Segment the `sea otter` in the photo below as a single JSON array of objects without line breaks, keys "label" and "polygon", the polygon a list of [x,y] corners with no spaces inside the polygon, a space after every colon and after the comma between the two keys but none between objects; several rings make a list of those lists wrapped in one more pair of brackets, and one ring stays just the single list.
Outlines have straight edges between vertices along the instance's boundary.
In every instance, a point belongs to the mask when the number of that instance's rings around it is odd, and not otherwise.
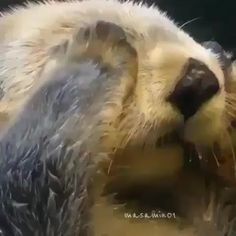
[{"label": "sea otter", "polygon": [[[0,40],[1,48],[1,79],[2,97],[0,103],[0,110],[3,125],[9,124],[2,132],[2,150],[3,162],[14,159],[14,155],[27,164],[19,149],[27,150],[26,160],[32,160],[35,155],[42,158],[49,153],[42,154],[31,153],[32,146],[38,150],[63,148],[63,158],[68,146],[75,148],[82,146],[82,154],[89,153],[93,160],[102,159],[101,166],[114,176],[122,174],[129,185],[150,180],[163,184],[165,179],[175,178],[182,169],[184,164],[182,142],[192,143],[200,155],[202,149],[211,149],[216,143],[226,149],[231,148],[229,127],[234,119],[233,108],[234,99],[232,91],[228,93],[226,89],[234,82],[232,76],[225,72],[217,55],[213,50],[208,50],[196,42],[157,9],[130,2],[104,1],[89,0],[60,3],[56,2],[31,5],[3,15],[0,22],[2,32]],[[29,224],[31,229],[22,226],[27,220],[17,222],[18,218],[14,213],[5,212],[4,204],[2,210],[6,223],[11,213],[11,221],[2,225],[2,232],[32,232],[33,226]],[[64,232],[55,225],[62,224],[60,219],[47,219],[43,223],[36,217],[39,233]],[[73,227],[65,226],[68,234],[83,232],[83,227],[77,226],[75,214],[67,211],[71,218]],[[3,179],[3,200],[8,201],[13,190],[5,193],[4,181],[11,181],[10,176]],[[16,169],[21,166],[17,161],[6,165],[2,164],[2,173],[6,175],[8,169],[12,164]],[[44,88],[49,89],[53,95],[43,97]],[[80,204],[73,208],[80,218]],[[25,206],[24,202],[16,201],[14,207]],[[8,143],[16,143],[23,142],[14,148]],[[33,191],[31,201],[38,201]],[[50,83],[57,83],[56,88],[50,87]],[[67,178],[67,172],[61,174],[62,178]],[[82,172],[88,173],[86,166]],[[56,153],[55,159],[62,156]],[[74,83],[76,77],[80,83]],[[78,181],[73,175],[72,181]],[[118,181],[123,186],[127,183]],[[52,223],[56,229],[50,228]],[[41,143],[47,146],[43,149]],[[45,179],[50,179],[50,173]],[[29,136],[25,140],[23,135]]]},{"label": "sea otter", "polygon": [[[174,136],[180,136],[199,147],[204,146],[210,147],[216,142],[223,143],[228,124],[228,118],[225,118],[227,112],[224,85],[224,74],[216,55],[212,51],[207,50],[179,28],[164,14],[156,8],[130,2],[108,1],[95,1],[47,2],[43,4],[29,4],[10,13],[4,13],[0,21],[1,35],[0,73],[2,96],[0,103],[0,114],[2,126],[18,117],[18,112],[31,97],[32,92],[45,82],[42,78],[38,79],[42,69],[54,67],[55,62],[49,59],[49,55],[53,48],[69,39],[78,28],[82,28],[101,20],[117,24],[125,31],[128,40],[138,54],[137,75],[128,85],[125,81],[122,85],[122,93],[129,94],[124,101],[106,111],[106,116],[109,121],[104,128],[103,145],[107,152],[123,149],[129,143],[129,149],[126,156],[130,153],[133,145],[144,146],[158,146],[161,154],[155,155],[156,149],[151,151],[150,156],[154,157],[147,162],[144,154],[140,153],[141,159],[136,158],[132,166],[138,165],[145,167],[143,173],[166,175],[174,173],[182,166],[182,149],[175,145],[167,150],[176,150],[170,167],[168,158],[161,158],[161,166],[156,160],[155,156],[166,156],[166,147],[161,147],[160,143],[165,143]],[[192,81],[189,77],[200,78]],[[128,171],[136,175],[137,171]],[[108,56],[108,61],[112,59]],[[201,90],[203,85],[204,91]]]}]

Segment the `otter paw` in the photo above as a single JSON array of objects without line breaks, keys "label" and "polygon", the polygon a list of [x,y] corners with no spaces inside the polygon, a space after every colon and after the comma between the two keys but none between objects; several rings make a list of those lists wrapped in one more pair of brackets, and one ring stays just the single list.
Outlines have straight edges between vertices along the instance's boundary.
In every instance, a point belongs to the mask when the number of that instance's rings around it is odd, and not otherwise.
[{"label": "otter paw", "polygon": [[119,26],[113,23],[106,22],[102,21],[98,21],[96,24],[85,28],[80,28],[73,36],[71,40],[68,40],[55,49],[60,53],[62,58],[68,63],[81,63],[81,61],[91,60],[97,64],[108,67],[126,69],[132,69],[132,71],[136,71],[137,65],[137,55],[136,50],[132,47],[128,41],[124,30]]},{"label": "otter paw", "polygon": [[125,63],[129,64],[137,58],[136,50],[132,47],[128,41],[124,30],[119,26],[113,23],[101,21],[98,21],[96,24],[86,28],[82,28],[74,35],[73,40],[71,47],[70,53],[72,58],[77,60],[82,57],[83,59],[87,58],[101,62],[104,64],[109,64],[114,67]]},{"label": "otter paw", "polygon": [[90,26],[86,28],[80,28],[76,33],[74,36],[74,42],[82,44],[85,43],[90,43],[90,47],[92,44],[96,44],[101,43],[104,47],[107,43],[110,45],[114,45],[118,43],[123,40],[126,40],[126,36],[124,30],[120,27],[117,25],[113,23],[101,21],[99,21],[94,25]]}]

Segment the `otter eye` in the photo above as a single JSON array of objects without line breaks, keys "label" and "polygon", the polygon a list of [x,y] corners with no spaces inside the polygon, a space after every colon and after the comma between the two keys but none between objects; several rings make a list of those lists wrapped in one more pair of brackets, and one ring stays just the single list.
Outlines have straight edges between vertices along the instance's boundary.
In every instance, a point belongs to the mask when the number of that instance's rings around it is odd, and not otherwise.
[{"label": "otter eye", "polygon": [[219,59],[220,62],[223,70],[227,70],[231,66],[232,62],[232,59],[230,55],[225,52],[225,51],[220,44],[215,41],[207,41],[203,43],[203,46],[208,49],[209,49],[214,53],[218,55]]}]

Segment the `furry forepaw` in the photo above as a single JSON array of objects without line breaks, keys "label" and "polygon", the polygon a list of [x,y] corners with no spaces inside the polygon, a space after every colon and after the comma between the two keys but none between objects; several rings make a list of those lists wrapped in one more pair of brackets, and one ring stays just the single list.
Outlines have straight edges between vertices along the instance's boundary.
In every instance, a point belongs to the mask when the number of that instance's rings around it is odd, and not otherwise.
[{"label": "furry forepaw", "polygon": [[127,40],[127,37],[124,30],[119,26],[113,23],[101,21],[99,21],[95,24],[84,28],[81,28],[75,32],[71,40],[66,41],[58,47],[57,47],[56,51],[60,53],[63,59],[70,63],[73,62],[77,63],[86,60],[90,60],[96,63],[101,64],[115,68],[122,66],[133,70],[137,65],[137,55],[136,51],[130,44]]},{"label": "furry forepaw", "polygon": [[114,45],[118,43],[123,40],[126,40],[126,36],[124,31],[122,28],[115,24],[107,22],[102,21],[98,21],[94,26],[91,26],[86,28],[82,28],[75,34],[74,38],[77,42],[78,43],[82,43],[90,41],[89,44],[97,43]]}]

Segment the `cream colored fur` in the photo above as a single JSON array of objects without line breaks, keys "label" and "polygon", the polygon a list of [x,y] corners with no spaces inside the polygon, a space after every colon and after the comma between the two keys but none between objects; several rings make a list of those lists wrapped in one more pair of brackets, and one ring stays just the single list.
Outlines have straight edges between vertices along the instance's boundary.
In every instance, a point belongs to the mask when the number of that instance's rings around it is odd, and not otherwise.
[{"label": "cream colored fur", "polygon": [[[4,96],[0,102],[0,116],[8,120],[14,116],[28,97],[32,88],[37,87],[39,82],[37,78],[41,70],[49,61],[49,52],[51,48],[69,38],[79,27],[86,26],[99,20],[109,21],[122,26],[130,37],[131,42],[138,52],[139,60],[139,70],[137,84],[137,105],[147,121],[155,123],[160,136],[182,124],[182,119],[179,113],[169,104],[164,101],[164,97],[169,94],[176,84],[182,68],[189,57],[198,59],[206,64],[216,75],[222,88],[224,84],[223,75],[216,57],[211,52],[206,50],[198,44],[188,35],[180,29],[164,14],[154,7],[148,7],[142,4],[134,4],[130,2],[121,3],[115,0],[90,0],[86,1],[71,1],[63,3],[52,1],[41,4],[27,4],[27,6],[14,9],[10,12],[4,13],[0,21],[0,74],[1,86],[4,92]],[[186,126],[185,133],[186,138],[199,144],[211,143],[221,134],[225,124],[221,121],[224,110],[224,88],[220,94],[206,104]]]}]

